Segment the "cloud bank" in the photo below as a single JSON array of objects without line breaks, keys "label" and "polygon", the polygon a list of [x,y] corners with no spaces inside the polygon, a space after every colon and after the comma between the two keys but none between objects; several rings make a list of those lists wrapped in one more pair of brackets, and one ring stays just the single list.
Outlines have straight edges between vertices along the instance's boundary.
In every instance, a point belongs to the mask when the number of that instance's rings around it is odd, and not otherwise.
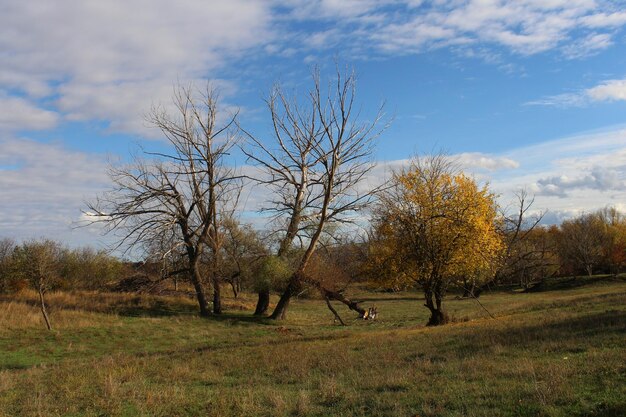
[{"label": "cloud bank", "polygon": [[[452,46],[466,56],[495,56],[502,52],[523,56],[556,50],[566,58],[578,58],[610,47],[626,22],[626,12],[615,2],[588,0],[430,0],[272,0],[263,2],[250,0],[185,0],[174,2],[163,0],[56,1],[38,0],[25,1],[7,0],[0,7],[0,49],[3,53],[0,69],[0,109],[15,108],[0,120],[0,130],[26,130],[51,128],[63,120],[96,121],[107,124],[111,130],[146,134],[141,118],[153,102],[168,102],[172,82],[221,77],[227,65],[267,56],[290,57],[299,54],[304,62],[319,52],[328,52],[339,46],[350,58],[415,54]],[[591,99],[623,99],[623,87],[618,81],[587,93]],[[558,97],[551,100],[557,103],[568,100]]]}]

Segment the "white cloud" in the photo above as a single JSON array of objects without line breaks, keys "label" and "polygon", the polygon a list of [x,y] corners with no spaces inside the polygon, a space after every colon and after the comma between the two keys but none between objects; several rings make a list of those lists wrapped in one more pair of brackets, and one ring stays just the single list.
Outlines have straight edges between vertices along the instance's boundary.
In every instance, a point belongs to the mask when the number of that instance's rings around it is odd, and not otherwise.
[{"label": "white cloud", "polygon": [[608,6],[591,0],[555,0],[551,1],[519,0],[486,1],[478,0],[443,0],[422,5],[417,9],[419,13],[406,13],[403,18],[378,25],[370,37],[379,44],[383,50],[395,53],[413,53],[440,46],[480,43],[495,46],[503,46],[516,53],[527,55],[538,53],[556,48],[566,48],[566,56],[574,57],[571,48],[572,43],[577,43],[584,48],[587,54],[608,47],[612,41],[613,33],[590,33],[581,41],[575,33],[583,27],[595,30],[616,28],[626,24],[620,13],[607,14]]},{"label": "white cloud", "polygon": [[43,235],[73,243],[84,242],[100,238],[86,229],[73,230],[73,221],[79,219],[85,200],[94,198],[97,194],[110,187],[110,182],[107,176],[106,164],[102,157],[70,150],[59,144],[45,144],[26,139],[11,138],[0,141],[0,193],[3,197],[0,201],[0,229],[4,235],[22,238],[37,238]]},{"label": "white cloud", "polygon": [[[273,54],[277,56],[318,55],[318,50],[330,50],[340,43],[348,55],[370,57],[376,51],[383,54],[406,54],[452,46],[457,50],[500,47],[518,54],[532,54],[557,48],[570,58],[591,54],[610,46],[619,29],[626,24],[625,12],[601,2],[590,0],[441,0],[430,2],[415,0],[275,0],[264,2],[249,0],[184,0],[176,2],[165,0],[56,1],[38,0],[25,1],[9,0],[3,3],[0,19],[0,48],[3,52],[0,70],[0,89],[21,92],[26,103],[35,108],[46,101],[47,109],[39,109],[37,126],[53,125],[55,110],[71,120],[98,120],[110,123],[112,129],[143,133],[142,115],[153,102],[168,101],[172,81],[217,78],[226,65],[249,55]],[[11,129],[30,128],[32,119],[23,121],[11,114]]]},{"label": "white cloud", "polygon": [[55,127],[59,120],[59,116],[56,112],[40,108],[29,101],[23,98],[0,95],[0,132],[12,131],[21,129],[38,130],[43,130]]},{"label": "white cloud", "polygon": [[0,88],[20,91],[31,98],[52,97],[55,105],[71,120],[102,120],[111,122],[112,127],[136,132],[141,126],[142,113],[148,110],[152,102],[169,100],[172,82],[209,77],[214,79],[216,70],[253,47],[262,45],[272,39],[271,4],[249,0],[228,0],[207,2],[199,0],[184,0],[175,2],[164,0],[103,1],[91,0],[84,1],[60,0],[53,3],[46,0],[10,1],[4,3],[0,15],[0,48],[3,52],[0,70]]},{"label": "white cloud", "polygon": [[626,100],[626,79],[618,79],[614,80],[608,80],[601,83],[596,86],[578,92],[561,94],[552,96],[548,96],[540,99],[527,102],[525,105],[534,105],[558,107],[564,108],[571,107],[583,107],[588,105],[593,102],[614,101],[622,101]]},{"label": "white cloud", "polygon": [[562,94],[547,96],[537,100],[534,100],[524,103],[524,105],[531,106],[544,106],[561,108],[578,107],[583,107],[589,104],[588,97],[583,93],[566,93]]},{"label": "white cloud", "polygon": [[604,167],[597,166],[592,168],[589,172],[573,177],[566,175],[554,176],[540,179],[531,185],[533,191],[540,195],[567,197],[570,191],[587,189],[603,191],[626,191],[626,173],[622,170],[608,169]]},{"label": "white cloud", "polygon": [[374,12],[381,6],[391,2],[388,0],[286,0],[284,1],[277,1],[276,3],[290,7],[290,17],[300,20],[322,19],[329,20],[345,19],[352,20],[356,18],[364,18],[369,14]]},{"label": "white cloud", "polygon": [[591,211],[605,206],[622,204],[626,199],[626,129],[620,128],[596,133],[585,134],[514,149],[501,155],[519,162],[519,168],[510,171],[490,173],[490,181],[494,189],[503,196],[503,200],[512,199],[513,191],[526,188],[531,194],[536,194],[535,208],[543,210],[548,209],[552,212],[575,214],[585,211]]},{"label": "white cloud", "polygon": [[621,12],[607,13],[598,13],[586,16],[580,20],[584,25],[592,28],[611,27],[621,26],[626,24],[626,11],[619,11]]},{"label": "white cloud", "polygon": [[606,33],[591,33],[585,37],[569,45],[564,48],[564,54],[566,57],[571,59],[582,58],[595,54],[613,45],[612,36]]},{"label": "white cloud", "polygon": [[606,81],[595,87],[586,90],[585,94],[593,101],[607,101],[626,100],[626,78],[621,80],[612,80]]},{"label": "white cloud", "polygon": [[519,163],[511,158],[483,154],[481,153],[462,153],[455,156],[455,157],[464,168],[470,170],[477,170],[496,171],[504,169],[513,169],[519,167]]}]

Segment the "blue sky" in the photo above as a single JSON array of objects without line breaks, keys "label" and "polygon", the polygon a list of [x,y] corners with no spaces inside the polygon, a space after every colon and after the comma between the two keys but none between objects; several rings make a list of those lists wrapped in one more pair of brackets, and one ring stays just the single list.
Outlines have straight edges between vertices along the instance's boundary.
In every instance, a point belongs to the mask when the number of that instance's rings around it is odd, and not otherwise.
[{"label": "blue sky", "polygon": [[353,66],[358,75],[358,98],[366,114],[383,102],[393,125],[382,135],[376,154],[381,176],[404,163],[412,154],[442,149],[459,158],[465,169],[482,181],[488,181],[506,206],[514,191],[523,187],[536,196],[536,210],[550,210],[546,218],[553,222],[610,204],[626,211],[626,1],[593,0],[264,0],[189,0],[31,1],[3,0],[0,7],[0,235],[22,238],[46,236],[71,243],[99,246],[106,242],[95,229],[75,229],[85,202],[110,186],[105,169],[110,161],[127,159],[139,144],[149,148],[164,147],[157,132],[146,127],[143,117],[153,103],[168,103],[175,81],[200,83],[209,78],[220,88],[223,105],[230,109],[239,108],[242,123],[262,136],[268,132],[268,118],[261,99],[276,80],[295,90],[306,88],[312,64],[332,73],[335,59]]}]

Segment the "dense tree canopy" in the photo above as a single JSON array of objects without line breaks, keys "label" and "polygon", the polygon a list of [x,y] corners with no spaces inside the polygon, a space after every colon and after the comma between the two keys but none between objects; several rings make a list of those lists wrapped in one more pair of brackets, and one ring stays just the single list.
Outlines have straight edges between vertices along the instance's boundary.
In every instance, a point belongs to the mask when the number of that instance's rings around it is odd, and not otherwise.
[{"label": "dense tree canopy", "polygon": [[382,196],[380,205],[376,211],[371,249],[371,263],[377,268],[380,279],[386,286],[397,288],[421,285],[425,291],[426,303],[432,314],[429,324],[440,324],[446,320],[441,304],[448,287],[452,284],[481,280],[491,276],[501,254],[503,243],[496,226],[497,216],[495,197],[486,187],[479,187],[475,180],[457,171],[451,162],[442,155],[414,160],[409,168],[394,175],[392,187]]}]

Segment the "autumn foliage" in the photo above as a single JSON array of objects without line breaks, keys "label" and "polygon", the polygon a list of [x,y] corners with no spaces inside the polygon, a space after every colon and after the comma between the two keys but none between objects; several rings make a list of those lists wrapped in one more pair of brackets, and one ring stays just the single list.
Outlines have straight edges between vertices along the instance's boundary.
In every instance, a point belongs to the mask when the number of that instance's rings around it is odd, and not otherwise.
[{"label": "autumn foliage", "polygon": [[497,226],[498,219],[494,195],[484,186],[479,186],[475,180],[457,171],[452,163],[444,156],[435,156],[430,158],[414,160],[409,168],[394,175],[391,188],[381,197],[381,202],[375,214],[370,252],[370,265],[376,272],[379,282],[389,288],[401,289],[418,285],[424,289],[425,305],[431,312],[430,325],[444,324],[448,320],[442,308],[443,299],[450,285],[461,285],[474,284],[492,277],[504,247]]}]

